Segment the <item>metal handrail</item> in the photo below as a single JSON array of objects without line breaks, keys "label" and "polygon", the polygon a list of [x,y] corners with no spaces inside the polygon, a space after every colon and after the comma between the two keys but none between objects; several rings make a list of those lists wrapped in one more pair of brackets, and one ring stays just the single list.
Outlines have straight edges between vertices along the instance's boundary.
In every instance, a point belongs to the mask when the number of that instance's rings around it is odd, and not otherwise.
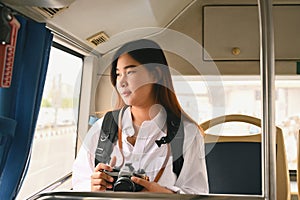
[{"label": "metal handrail", "polygon": [[54,190],[67,181],[72,177],[72,172],[71,172],[66,175],[60,178],[44,188],[33,195],[31,197],[27,198],[27,200],[31,200],[36,199],[43,193],[49,192]]},{"label": "metal handrail", "polygon": [[263,194],[266,199],[276,200],[276,136],[274,114],[274,92],[275,88],[274,57],[274,34],[272,12],[272,0],[258,0],[260,32],[260,64],[262,84],[262,158],[263,188]]}]

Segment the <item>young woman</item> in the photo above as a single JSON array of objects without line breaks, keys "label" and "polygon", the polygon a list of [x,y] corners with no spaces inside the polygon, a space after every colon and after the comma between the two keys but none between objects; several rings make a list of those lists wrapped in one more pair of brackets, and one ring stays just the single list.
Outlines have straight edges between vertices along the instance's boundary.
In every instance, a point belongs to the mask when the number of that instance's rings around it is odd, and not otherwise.
[{"label": "young woman", "polygon": [[[113,178],[109,172],[112,171],[114,166],[118,166],[121,170],[125,163],[130,163],[134,169],[142,169],[149,178],[149,181],[135,176],[131,176],[131,181],[143,187],[143,192],[178,193],[199,194],[208,193],[208,183],[205,159],[203,133],[198,125],[184,113],[178,101],[174,91],[169,68],[164,53],[158,44],[150,40],[144,39],[130,42],[122,46],[116,53],[113,59],[111,71],[111,81],[119,96],[116,108],[123,108],[118,124],[121,133],[121,137],[118,142],[114,143],[110,164],[104,163],[100,163],[95,166],[95,154],[98,142],[103,119],[99,119],[90,129],[80,150],[73,167],[73,190],[105,191],[113,188]],[[170,148],[170,144],[165,142],[160,145],[156,142],[169,135],[167,120],[168,116],[174,116],[182,122],[184,135],[183,139],[182,156],[183,160],[180,164],[180,174],[174,173],[173,154],[169,151],[175,151],[175,148]]]}]

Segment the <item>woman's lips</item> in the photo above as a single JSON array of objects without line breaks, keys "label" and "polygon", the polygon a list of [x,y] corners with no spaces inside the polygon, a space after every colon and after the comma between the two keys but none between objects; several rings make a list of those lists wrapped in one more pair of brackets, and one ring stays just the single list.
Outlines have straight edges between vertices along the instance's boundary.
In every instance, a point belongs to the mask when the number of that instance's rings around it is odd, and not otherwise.
[{"label": "woman's lips", "polygon": [[125,91],[121,93],[122,96],[127,97],[132,93],[129,91]]}]

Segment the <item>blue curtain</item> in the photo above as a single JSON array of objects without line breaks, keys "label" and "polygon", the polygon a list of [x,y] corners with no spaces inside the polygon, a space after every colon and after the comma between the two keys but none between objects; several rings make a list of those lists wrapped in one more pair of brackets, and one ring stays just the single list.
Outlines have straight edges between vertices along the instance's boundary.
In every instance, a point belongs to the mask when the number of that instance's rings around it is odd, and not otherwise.
[{"label": "blue curtain", "polygon": [[17,45],[13,70],[12,84],[10,88],[0,88],[0,119],[2,118],[2,124],[7,126],[11,123],[10,128],[6,128],[8,137],[6,138],[5,145],[4,157],[5,161],[2,166],[2,173],[0,175],[0,199],[14,199],[21,185],[29,163],[30,153],[35,127],[41,102],[47,69],[49,59],[49,55],[53,36],[43,23],[38,23],[20,16],[16,16],[21,25],[18,34]]}]

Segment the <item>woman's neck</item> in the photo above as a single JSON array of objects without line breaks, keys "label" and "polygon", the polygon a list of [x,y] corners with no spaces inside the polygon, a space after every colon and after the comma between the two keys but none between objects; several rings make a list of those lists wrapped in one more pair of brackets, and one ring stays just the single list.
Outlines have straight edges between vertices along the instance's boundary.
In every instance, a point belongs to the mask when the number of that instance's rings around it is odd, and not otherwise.
[{"label": "woman's neck", "polygon": [[160,106],[156,105],[152,105],[152,106],[145,107],[141,107],[133,106],[131,107],[131,111],[133,122],[135,125],[140,126],[145,121],[153,119],[158,113],[160,109]]}]

